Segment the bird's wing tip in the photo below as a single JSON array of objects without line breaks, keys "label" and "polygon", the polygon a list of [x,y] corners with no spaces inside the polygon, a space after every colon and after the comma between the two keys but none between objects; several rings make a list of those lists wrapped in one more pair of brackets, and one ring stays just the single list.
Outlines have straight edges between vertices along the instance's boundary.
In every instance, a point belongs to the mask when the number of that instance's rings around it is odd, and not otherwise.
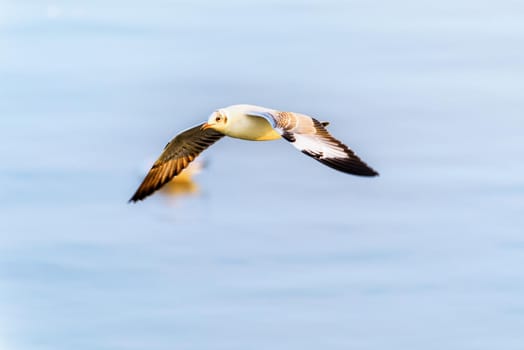
[{"label": "bird's wing tip", "polygon": [[129,204],[134,204],[140,201],[143,201],[148,195],[149,194],[143,195],[144,194],[139,194],[138,191],[126,202]]},{"label": "bird's wing tip", "polygon": [[368,164],[363,163],[364,167],[363,170],[365,171],[360,174],[360,175],[366,177],[377,177],[381,175],[375,170],[367,165]]}]

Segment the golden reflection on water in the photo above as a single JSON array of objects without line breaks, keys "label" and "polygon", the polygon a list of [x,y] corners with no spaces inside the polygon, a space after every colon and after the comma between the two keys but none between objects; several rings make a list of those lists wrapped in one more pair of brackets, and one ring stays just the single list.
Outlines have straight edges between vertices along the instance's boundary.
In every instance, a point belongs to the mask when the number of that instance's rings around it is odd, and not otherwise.
[{"label": "golden reflection on water", "polygon": [[193,176],[201,172],[205,165],[203,161],[199,160],[195,160],[185,169],[182,172],[161,188],[160,193],[166,196],[174,196],[196,195],[200,192],[200,188],[198,184],[194,181]]}]

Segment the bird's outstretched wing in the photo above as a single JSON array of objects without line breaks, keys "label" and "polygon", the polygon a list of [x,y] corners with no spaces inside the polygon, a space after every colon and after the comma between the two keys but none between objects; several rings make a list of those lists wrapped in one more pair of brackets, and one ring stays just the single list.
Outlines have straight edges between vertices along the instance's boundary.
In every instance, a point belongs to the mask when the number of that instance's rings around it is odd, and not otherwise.
[{"label": "bird's outstretched wing", "polygon": [[280,112],[276,111],[272,112],[264,111],[262,112],[254,111],[247,114],[250,115],[264,118],[289,142],[303,153],[336,170],[355,175],[364,176],[376,176],[379,174],[359,158],[354,151],[331,135],[326,129],[328,122],[322,122],[303,114],[288,112]]},{"label": "bird's outstretched wing", "polygon": [[168,143],[159,157],[155,162],[139,187],[129,201],[134,202],[141,200],[150,195],[161,187],[179,173],[202,152],[225,135],[212,129],[202,129],[203,123],[185,131],[179,134]]}]

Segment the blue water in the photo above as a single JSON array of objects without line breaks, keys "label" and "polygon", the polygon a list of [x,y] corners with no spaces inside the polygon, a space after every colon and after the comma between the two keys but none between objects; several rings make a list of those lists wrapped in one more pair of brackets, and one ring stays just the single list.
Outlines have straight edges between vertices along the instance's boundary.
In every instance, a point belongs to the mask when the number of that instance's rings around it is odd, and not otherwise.
[{"label": "blue water", "polygon": [[[411,1],[222,1],[131,2],[107,1],[4,2],[0,9],[0,350],[106,349],[522,349],[524,345],[524,116],[524,5],[516,1],[442,1],[430,4]],[[238,103],[249,103],[309,114],[331,122],[330,130],[382,174],[369,180],[338,173],[300,154],[284,141],[257,143],[225,138],[205,152],[206,170],[196,177],[199,191],[181,196],[155,195],[136,205],[126,204],[155,157],[176,132],[201,122],[216,108]]]}]

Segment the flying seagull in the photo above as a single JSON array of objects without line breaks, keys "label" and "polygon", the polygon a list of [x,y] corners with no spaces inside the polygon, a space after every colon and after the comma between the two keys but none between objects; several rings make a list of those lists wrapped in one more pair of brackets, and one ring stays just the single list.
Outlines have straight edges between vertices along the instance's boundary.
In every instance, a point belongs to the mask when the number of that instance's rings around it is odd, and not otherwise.
[{"label": "flying seagull", "polygon": [[234,105],[214,111],[206,122],[188,129],[179,134],[168,143],[130,200],[131,203],[142,200],[157,190],[177,175],[202,152],[224,136],[254,141],[263,141],[284,138],[303,153],[332,168],[345,173],[362,176],[377,176],[378,173],[361,160],[351,149],[329,134],[326,128],[328,123],[319,121],[306,115],[292,112],[284,112],[253,105]]}]

